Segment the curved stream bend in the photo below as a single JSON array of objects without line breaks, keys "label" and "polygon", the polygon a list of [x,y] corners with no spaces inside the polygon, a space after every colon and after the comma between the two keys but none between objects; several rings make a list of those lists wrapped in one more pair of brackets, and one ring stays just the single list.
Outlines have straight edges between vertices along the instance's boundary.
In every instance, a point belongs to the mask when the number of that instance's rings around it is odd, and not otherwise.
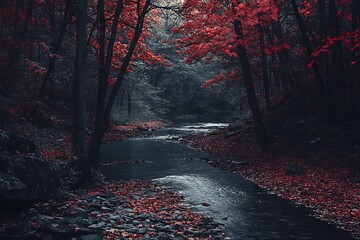
[{"label": "curved stream bend", "polygon": [[[219,127],[224,127],[228,124],[203,124],[181,125],[154,132],[151,137],[141,138],[133,138],[122,142],[105,145],[102,149],[101,156],[101,162],[106,163],[139,160],[143,163],[106,165],[102,166],[101,170],[108,179],[115,180],[143,179],[150,180],[169,187],[184,196],[186,201],[194,206],[194,211],[201,212],[212,217],[217,221],[224,224],[225,233],[233,239],[255,240],[264,239],[278,239],[297,240],[301,239],[324,240],[340,240],[354,239],[347,233],[334,227],[309,216],[310,211],[290,203],[275,196],[267,194],[253,183],[229,172],[214,168],[204,161],[193,160],[209,156],[208,155],[167,139],[176,138],[180,135],[199,132],[208,132]],[[210,203],[208,207],[202,206],[203,202]]]}]

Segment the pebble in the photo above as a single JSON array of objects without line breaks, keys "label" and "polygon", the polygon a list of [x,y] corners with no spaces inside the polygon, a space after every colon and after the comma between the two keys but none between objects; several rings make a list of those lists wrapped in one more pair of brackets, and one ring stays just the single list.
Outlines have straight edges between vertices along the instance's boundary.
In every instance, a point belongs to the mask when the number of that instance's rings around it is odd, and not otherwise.
[{"label": "pebble", "polygon": [[88,235],[84,235],[80,237],[80,240],[101,240],[104,238],[100,235],[96,234],[92,234]]},{"label": "pebble", "polygon": [[[187,205],[183,204],[179,211],[172,208],[164,207],[157,210],[163,212],[160,217],[154,213],[136,212],[130,206],[132,201],[155,195],[155,191],[141,191],[136,194],[129,195],[132,200],[126,201],[127,197],[120,196],[110,192],[105,192],[97,194],[87,194],[83,191],[86,195],[74,195],[73,198],[76,199],[75,205],[66,203],[61,204],[54,202],[50,204],[46,203],[36,206],[27,211],[27,219],[31,219],[39,224],[39,229],[45,229],[48,233],[48,239],[101,240],[104,239],[103,232],[115,234],[117,239],[127,239],[116,234],[122,233],[133,234],[140,234],[140,239],[149,240],[163,240],[167,239],[180,240],[197,237],[211,237],[215,239],[226,239],[221,228],[212,221],[205,219],[192,229],[188,229],[179,235],[178,232],[182,229],[182,225],[171,226],[172,223],[188,219],[183,213],[181,209],[187,209]],[[54,216],[42,215],[39,213],[50,208],[56,209]]]},{"label": "pebble", "polygon": [[121,229],[127,229],[134,228],[134,225],[130,224],[123,224],[118,227]]},{"label": "pebble", "polygon": [[137,228],[130,228],[126,230],[128,231],[126,232],[133,233],[138,233],[139,232]]}]

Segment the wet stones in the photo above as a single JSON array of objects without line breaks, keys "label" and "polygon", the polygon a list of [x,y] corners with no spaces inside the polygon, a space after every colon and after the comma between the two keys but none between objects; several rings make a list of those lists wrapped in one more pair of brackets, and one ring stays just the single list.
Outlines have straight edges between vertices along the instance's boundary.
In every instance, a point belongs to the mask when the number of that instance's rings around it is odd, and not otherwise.
[{"label": "wet stones", "polygon": [[74,234],[74,230],[69,227],[69,223],[65,222],[57,221],[58,222],[53,222],[46,224],[46,231],[52,235],[56,237],[69,237],[73,235]]},{"label": "wet stones", "polygon": [[80,237],[80,240],[103,240],[103,237],[101,235],[97,234],[92,234],[88,235],[85,235]]},{"label": "wet stones", "polygon": [[[93,192],[80,191],[76,194],[70,194],[71,198],[66,201],[52,201],[35,204],[34,208],[29,209],[21,220],[25,223],[28,223],[34,233],[42,239],[61,239],[84,240],[117,239],[147,239],[157,240],[172,239],[207,238],[225,239],[225,238],[220,226],[211,219],[198,215],[192,215],[188,207],[181,203],[180,197],[175,194],[155,187],[149,189],[137,191],[128,194],[125,190],[120,190],[111,194],[98,189]],[[136,182],[135,187],[142,186]],[[132,191],[133,185],[128,188]],[[7,233],[9,230],[2,229]],[[211,229],[219,229],[214,231]]]},{"label": "wet stones", "polygon": [[24,153],[35,153],[37,150],[35,143],[30,140],[20,136],[10,133],[10,134],[3,131],[0,131],[0,152],[6,152],[11,154]]},{"label": "wet stones", "polygon": [[16,207],[20,204],[25,204],[34,201],[39,200],[48,194],[56,182],[56,178],[51,167],[44,161],[36,158],[13,155],[14,156],[6,155],[0,155],[0,196],[1,208],[5,208],[13,206]]}]

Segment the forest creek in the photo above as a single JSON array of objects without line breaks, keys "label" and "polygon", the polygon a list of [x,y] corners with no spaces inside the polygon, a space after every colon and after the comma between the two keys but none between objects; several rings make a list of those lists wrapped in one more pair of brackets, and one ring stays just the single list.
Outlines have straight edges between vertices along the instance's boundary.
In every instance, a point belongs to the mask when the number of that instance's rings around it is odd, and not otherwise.
[{"label": "forest creek", "polygon": [[0,8],[0,240],[104,240],[108,239],[181,240],[221,239],[250,240],[341,240],[360,239],[360,0],[224,0],[1,0]]}]

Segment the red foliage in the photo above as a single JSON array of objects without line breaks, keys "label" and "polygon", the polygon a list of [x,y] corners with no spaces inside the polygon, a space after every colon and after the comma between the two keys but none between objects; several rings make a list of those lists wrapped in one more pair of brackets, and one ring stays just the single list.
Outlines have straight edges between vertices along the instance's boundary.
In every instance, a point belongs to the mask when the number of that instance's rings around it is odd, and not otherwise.
[{"label": "red foliage", "polygon": [[[309,69],[314,64],[315,60],[319,57],[321,53],[325,53],[330,55],[333,53],[331,49],[334,45],[338,43],[342,44],[347,47],[350,51],[354,51],[360,48],[360,29],[355,30],[357,31],[351,32],[347,32],[338,37],[328,37],[324,40],[320,46],[315,49],[314,50],[311,54],[311,59],[308,65]],[[354,64],[353,62],[350,64]]]},{"label": "red foliage", "polygon": [[[254,56],[260,54],[260,49],[257,44],[259,37],[259,27],[269,26],[273,23],[278,20],[278,10],[277,1],[258,1],[238,2],[234,1],[230,2],[188,0],[183,3],[182,11],[185,16],[185,21],[179,26],[172,30],[176,33],[181,34],[182,38],[177,41],[177,45],[181,48],[183,53],[187,56],[186,63],[190,63],[200,60],[205,60],[205,64],[215,57],[220,57],[226,62],[230,62],[237,59],[237,45],[245,46]],[[212,84],[217,83],[226,79],[232,80],[239,79],[240,72],[239,68],[233,66],[229,68],[228,73],[222,73],[205,82],[202,88],[206,88]],[[244,38],[239,40],[234,30],[233,24],[236,19],[240,19],[242,24],[242,29],[244,33]],[[268,53],[281,51],[283,49],[287,49],[289,46],[285,44],[273,45],[267,48]]]},{"label": "red foliage", "polygon": [[121,141],[131,136],[133,136],[137,134],[142,131],[147,131],[151,130],[160,129],[164,127],[164,122],[160,121],[151,121],[149,122],[137,122],[131,123],[127,125],[116,125],[111,127],[106,133],[104,137],[104,142],[108,143],[110,142],[114,142]]},{"label": "red foliage", "polygon": [[[54,143],[47,142],[46,144],[42,145],[41,146],[41,155],[46,158],[51,160],[70,159],[73,157],[72,148],[72,138],[70,134],[65,134],[67,135],[63,135],[57,139],[56,139]],[[53,140],[55,139],[50,139]]]},{"label": "red foliage", "polygon": [[[123,7],[117,27],[117,32],[118,32],[114,46],[114,50],[111,62],[111,68],[117,70],[121,68],[124,58],[128,52],[130,45],[135,33],[135,28],[138,16],[138,14],[134,14],[140,9],[143,8],[145,4],[145,0],[141,0],[137,1],[124,1]],[[166,63],[161,54],[156,54],[150,50],[145,42],[145,39],[152,36],[149,30],[150,23],[158,20],[157,11],[150,11],[144,24],[143,30],[132,57],[132,60],[140,60],[149,65]],[[107,19],[106,24],[106,34],[111,35],[111,27],[114,20],[113,16],[117,5],[117,1],[112,0],[110,1],[105,1],[105,18]],[[91,40],[91,44],[96,51],[99,52],[100,46],[98,42],[98,38],[95,34]],[[116,77],[110,76],[108,80],[108,84],[114,84],[116,81]],[[127,69],[128,72],[131,71],[131,62],[130,65]],[[109,44],[107,40],[105,44]]]},{"label": "red foliage", "polygon": [[[47,212],[45,214],[64,218],[72,217],[74,213],[78,212],[78,208],[87,209],[91,206],[92,202],[83,199],[96,198],[111,193],[112,197],[106,201],[102,201],[101,210],[92,212],[87,216],[94,219],[105,218],[110,214],[114,214],[114,203],[118,203],[121,208],[127,208],[123,211],[128,211],[132,213],[134,219],[139,219],[138,223],[134,224],[137,229],[141,229],[147,227],[149,228],[148,234],[154,237],[157,235],[155,223],[146,224],[145,219],[139,217],[145,214],[151,214],[151,218],[156,220],[156,222],[162,222],[166,225],[173,226],[176,230],[178,235],[186,237],[186,239],[215,239],[211,234],[198,237],[186,230],[192,230],[194,231],[219,226],[211,219],[191,212],[189,208],[183,204],[183,198],[175,193],[167,190],[152,183],[143,181],[131,181],[129,182],[121,181],[89,189],[78,194],[71,194],[71,198],[61,202],[45,203],[41,203],[36,205],[40,212]],[[115,220],[113,228],[107,229],[102,233],[106,239],[117,239],[124,237],[127,239],[143,239],[144,234],[138,233],[131,233],[128,229],[119,227],[127,222],[121,217]],[[111,202],[111,206],[106,205]],[[66,206],[65,208],[59,206]]]},{"label": "red foliage", "polygon": [[[306,158],[300,156],[296,156],[284,153],[265,156],[260,152],[254,136],[243,131],[239,134],[232,135],[226,130],[221,130],[216,134],[207,135],[207,134],[194,137],[188,137],[187,140],[194,147],[217,156],[233,159],[234,161],[215,160],[209,162],[214,166],[220,168],[230,170],[251,180],[268,191],[281,197],[311,208],[315,211],[315,217],[328,221],[351,232],[355,235],[360,236],[360,224],[359,220],[360,212],[360,183],[355,180],[359,178],[351,168],[345,168],[325,167],[327,162],[336,162],[335,157],[330,156],[326,156],[327,159],[313,155]],[[286,175],[285,170],[289,163],[297,163],[304,169],[304,173],[299,175]],[[237,159],[245,159],[250,162],[245,166],[236,164]]]}]

